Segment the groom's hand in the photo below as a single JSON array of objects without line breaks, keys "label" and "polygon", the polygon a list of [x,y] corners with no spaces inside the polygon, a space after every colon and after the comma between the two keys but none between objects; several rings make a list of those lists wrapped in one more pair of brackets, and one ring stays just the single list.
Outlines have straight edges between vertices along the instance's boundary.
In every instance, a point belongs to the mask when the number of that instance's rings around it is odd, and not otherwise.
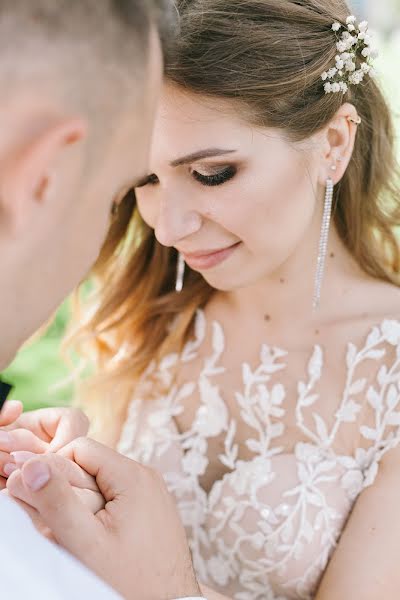
[{"label": "groom's hand", "polygon": [[[95,478],[87,473],[75,463],[68,459],[56,454],[51,453],[42,458],[61,475],[66,478],[77,496],[94,515],[105,506],[105,501],[97,486]],[[29,452],[20,451],[13,453],[16,469],[13,476],[10,479],[10,487],[13,498],[19,502],[24,510],[28,513],[39,532],[52,541],[56,541],[51,530],[44,522],[39,513],[33,506],[30,487],[25,485],[23,478],[20,471],[25,463],[37,456]],[[10,495],[9,490],[5,490],[1,492]]]},{"label": "groom's hand", "polygon": [[[50,463],[51,456],[37,457],[25,463],[19,475],[15,473],[9,478],[8,485],[9,492],[35,508],[58,542],[109,583],[127,599],[149,600],[201,595],[194,573],[184,528],[180,520],[175,502],[169,493],[161,476],[157,472],[123,456],[87,438],[80,438],[61,450],[59,454],[72,460],[95,478],[98,487],[106,502],[105,508],[94,515],[74,493],[66,477],[60,474]],[[21,476],[23,485],[13,486]]]}]

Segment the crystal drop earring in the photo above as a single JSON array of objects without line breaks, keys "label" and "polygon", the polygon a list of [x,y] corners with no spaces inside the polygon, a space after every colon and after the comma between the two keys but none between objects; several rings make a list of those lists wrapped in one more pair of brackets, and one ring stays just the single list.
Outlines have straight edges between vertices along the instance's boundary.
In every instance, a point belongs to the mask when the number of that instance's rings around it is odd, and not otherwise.
[{"label": "crystal drop earring", "polygon": [[[320,303],[322,284],[324,274],[327,250],[331,217],[334,188],[334,184],[331,178],[328,178],[326,182],[326,189],[322,224],[318,252],[317,267],[314,286],[313,309],[315,310],[319,307]],[[332,168],[332,170],[336,170],[336,168]]]},{"label": "crystal drop earring", "polygon": [[182,291],[183,287],[185,268],[185,262],[182,254],[179,251],[178,255],[177,264],[176,276],[175,291],[179,293]]}]

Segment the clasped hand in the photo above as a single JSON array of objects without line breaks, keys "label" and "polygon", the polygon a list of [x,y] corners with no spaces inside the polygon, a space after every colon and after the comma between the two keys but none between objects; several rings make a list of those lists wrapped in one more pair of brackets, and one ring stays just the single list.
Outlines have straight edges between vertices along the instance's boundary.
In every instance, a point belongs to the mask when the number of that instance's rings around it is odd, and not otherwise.
[{"label": "clasped hand", "polygon": [[68,550],[128,599],[164,599],[201,595],[194,573],[185,533],[174,499],[170,495],[160,474],[86,437],[89,423],[83,413],[74,409],[45,409],[23,414],[19,403],[8,402],[0,415],[0,468],[3,493],[9,493],[27,510],[38,529]]}]

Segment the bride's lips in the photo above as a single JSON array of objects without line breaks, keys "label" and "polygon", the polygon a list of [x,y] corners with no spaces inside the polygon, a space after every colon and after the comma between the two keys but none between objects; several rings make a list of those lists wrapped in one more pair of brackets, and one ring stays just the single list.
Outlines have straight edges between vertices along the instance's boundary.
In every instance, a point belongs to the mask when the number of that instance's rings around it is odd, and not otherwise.
[{"label": "bride's lips", "polygon": [[185,261],[193,270],[203,270],[212,268],[224,261],[237,249],[241,242],[238,242],[230,246],[222,249],[198,252],[194,253],[182,253]]}]

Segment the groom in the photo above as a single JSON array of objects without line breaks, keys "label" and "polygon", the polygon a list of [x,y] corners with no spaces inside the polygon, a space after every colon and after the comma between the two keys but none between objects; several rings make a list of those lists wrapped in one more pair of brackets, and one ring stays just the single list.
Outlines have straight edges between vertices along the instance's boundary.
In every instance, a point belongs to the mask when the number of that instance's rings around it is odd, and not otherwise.
[{"label": "groom", "polygon": [[[20,345],[46,320],[73,287],[82,279],[95,259],[108,227],[111,207],[145,173],[154,110],[162,73],[159,28],[168,15],[144,0],[15,0],[0,4],[0,304],[0,371],[9,363]],[[93,442],[80,442],[71,449],[73,458],[95,476],[107,504],[104,521],[96,520],[78,501],[62,476],[40,460],[28,462],[22,472],[22,481],[42,509],[56,538],[127,598],[163,600],[199,594],[183,529],[174,505],[158,475]],[[17,504],[2,496],[0,500],[0,593],[9,600],[36,599],[115,598],[114,592],[68,555],[37,534]],[[19,406],[7,402],[0,418],[12,421]],[[157,525],[157,513],[169,516],[164,523]],[[4,383],[0,389],[4,400],[8,390]],[[7,444],[7,432],[1,430],[2,441]]]}]

